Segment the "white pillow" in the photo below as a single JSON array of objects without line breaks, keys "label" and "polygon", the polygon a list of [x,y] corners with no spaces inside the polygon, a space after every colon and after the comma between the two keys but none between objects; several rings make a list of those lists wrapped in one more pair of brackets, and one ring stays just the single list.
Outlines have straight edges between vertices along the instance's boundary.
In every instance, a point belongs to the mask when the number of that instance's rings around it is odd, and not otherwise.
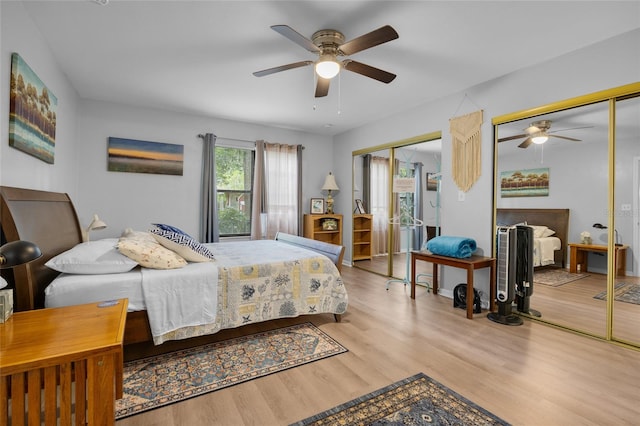
[{"label": "white pillow", "polygon": [[150,241],[138,239],[121,238],[118,244],[118,250],[124,255],[134,260],[142,266],[151,269],[174,269],[184,267],[187,263],[187,261],[174,252],[165,248],[155,241]]},{"label": "white pillow", "polygon": [[551,236],[555,234],[555,231],[551,229],[547,228],[541,232],[541,237],[547,237]]},{"label": "white pillow", "polygon": [[533,230],[534,238],[538,238],[547,237],[552,235],[556,232],[552,230],[547,227],[548,226],[543,226],[529,225]]},{"label": "white pillow", "polygon": [[118,241],[116,238],[85,242],[77,245],[71,249],[56,256],[45,263],[46,266],[56,271],[71,274],[106,274],[127,272],[137,266],[137,262],[119,253],[116,247]]},{"label": "white pillow", "polygon": [[205,262],[214,260],[214,255],[209,249],[181,230],[172,226],[163,224],[152,224],[155,226],[149,232],[153,235],[156,240],[165,247],[175,252],[188,261],[195,262]]}]

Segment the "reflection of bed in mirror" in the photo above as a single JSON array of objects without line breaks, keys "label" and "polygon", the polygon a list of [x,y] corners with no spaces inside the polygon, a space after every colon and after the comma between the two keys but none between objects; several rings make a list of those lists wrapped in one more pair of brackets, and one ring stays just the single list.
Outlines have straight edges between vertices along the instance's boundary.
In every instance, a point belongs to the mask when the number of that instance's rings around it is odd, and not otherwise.
[{"label": "reflection of bed in mirror", "polygon": [[[496,224],[499,226],[510,226],[518,224],[526,224],[534,227],[534,266],[548,266],[552,265],[565,267],[567,258],[568,231],[569,221],[569,209],[547,209],[505,208],[498,208],[496,211]],[[551,232],[547,231],[543,228],[554,231],[553,235],[547,235]]]}]

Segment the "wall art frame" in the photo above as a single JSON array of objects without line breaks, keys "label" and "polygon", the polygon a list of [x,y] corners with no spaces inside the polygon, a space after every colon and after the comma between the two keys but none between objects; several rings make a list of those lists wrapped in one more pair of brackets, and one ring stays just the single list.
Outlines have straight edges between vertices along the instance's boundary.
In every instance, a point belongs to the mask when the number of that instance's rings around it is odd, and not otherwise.
[{"label": "wall art frame", "polygon": [[524,197],[549,196],[549,168],[537,168],[535,169],[524,169],[508,171],[502,171],[500,174],[500,193],[502,198],[517,197]]},{"label": "wall art frame", "polygon": [[165,143],[113,137],[108,137],[108,171],[138,173],[160,174],[182,176],[183,174],[184,156],[184,145]]},{"label": "wall art frame", "polygon": [[10,98],[9,117],[9,146],[41,160],[49,164],[54,164],[55,154],[55,145],[57,114],[57,98],[48,88],[18,53],[13,53],[11,59]]}]

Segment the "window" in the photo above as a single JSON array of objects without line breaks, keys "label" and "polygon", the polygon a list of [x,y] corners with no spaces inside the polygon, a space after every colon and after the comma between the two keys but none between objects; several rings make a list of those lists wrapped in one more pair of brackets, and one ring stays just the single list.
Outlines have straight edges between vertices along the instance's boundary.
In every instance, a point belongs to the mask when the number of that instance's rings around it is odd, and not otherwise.
[{"label": "window", "polygon": [[220,237],[241,236],[249,236],[251,231],[251,217],[252,189],[255,154],[252,149],[216,146],[215,150],[217,198],[217,205]]}]

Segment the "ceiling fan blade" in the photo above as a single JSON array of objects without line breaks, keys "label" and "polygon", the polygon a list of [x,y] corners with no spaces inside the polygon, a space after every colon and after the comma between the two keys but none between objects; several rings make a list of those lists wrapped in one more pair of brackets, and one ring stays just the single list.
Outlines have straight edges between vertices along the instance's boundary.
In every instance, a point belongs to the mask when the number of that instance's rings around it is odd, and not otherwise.
[{"label": "ceiling fan blade", "polygon": [[526,134],[519,134],[521,135],[517,135],[501,138],[498,139],[498,142],[503,142],[512,140],[517,139],[523,138],[529,136]]},{"label": "ceiling fan blade", "polygon": [[253,73],[254,76],[259,77],[266,76],[275,73],[292,69],[301,67],[313,64],[313,61],[303,61],[280,66],[267,69],[259,71]]},{"label": "ceiling fan blade", "polygon": [[329,89],[330,83],[330,79],[326,79],[319,77],[318,76],[315,94],[315,98],[327,96]]},{"label": "ceiling fan blade", "polygon": [[310,40],[299,33],[290,27],[286,25],[272,25],[271,28],[285,37],[309,51],[315,53],[320,53],[320,49]]},{"label": "ceiling fan blade", "polygon": [[523,141],[520,145],[517,146],[520,148],[526,148],[532,144],[533,142],[531,137],[529,137]]},{"label": "ceiling fan blade", "polygon": [[399,37],[396,31],[391,26],[387,25],[378,29],[346,42],[339,46],[339,50],[345,55],[350,55],[364,50],[390,41],[398,38]]},{"label": "ceiling fan blade", "polygon": [[551,137],[563,139],[573,141],[580,141],[582,140],[574,138],[558,135],[552,134],[548,134],[549,137]]},{"label": "ceiling fan blade", "polygon": [[571,128],[559,129],[554,131],[548,132],[549,134],[553,133],[557,133],[571,130],[584,129],[592,128],[595,126],[582,126],[580,127],[575,127]]},{"label": "ceiling fan blade", "polygon": [[380,69],[355,61],[350,60],[346,60],[343,62],[343,66],[346,70],[357,73],[365,76],[388,84],[396,78],[396,75]]}]

